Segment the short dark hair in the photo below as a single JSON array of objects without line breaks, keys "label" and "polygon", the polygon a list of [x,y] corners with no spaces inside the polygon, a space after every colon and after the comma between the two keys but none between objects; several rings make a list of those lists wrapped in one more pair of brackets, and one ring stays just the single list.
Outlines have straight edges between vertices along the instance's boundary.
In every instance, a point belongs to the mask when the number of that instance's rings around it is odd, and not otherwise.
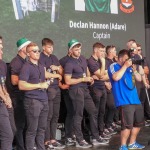
[{"label": "short dark hair", "polygon": [[1,41],[3,39],[1,35],[0,36]]},{"label": "short dark hair", "polygon": [[54,43],[51,39],[47,38],[43,38],[42,41],[42,46],[44,46],[50,44],[50,45],[54,45]]},{"label": "short dark hair", "polygon": [[105,47],[102,43],[98,42],[97,42],[93,44],[93,50],[96,48],[105,48]]},{"label": "short dark hair", "polygon": [[113,45],[108,45],[106,48],[106,54],[108,54],[112,48],[117,48]]},{"label": "short dark hair", "polygon": [[123,50],[120,50],[118,54],[118,58],[120,58],[124,56],[124,55],[128,55],[129,57],[129,51],[125,49],[121,49]]}]

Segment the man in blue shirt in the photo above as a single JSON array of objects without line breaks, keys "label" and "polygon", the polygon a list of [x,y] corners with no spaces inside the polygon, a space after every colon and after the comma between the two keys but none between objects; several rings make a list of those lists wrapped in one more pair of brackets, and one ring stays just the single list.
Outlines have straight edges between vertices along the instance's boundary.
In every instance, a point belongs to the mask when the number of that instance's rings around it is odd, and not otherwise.
[{"label": "man in blue shirt", "polygon": [[[118,55],[118,62],[116,63],[111,64],[108,70],[108,72],[112,86],[113,96],[114,94],[115,103],[116,107],[119,107],[121,114],[122,129],[121,134],[121,145],[120,150],[126,150],[135,148],[136,149],[143,149],[145,146],[138,144],[136,141],[137,136],[140,130],[140,127],[144,125],[144,120],[143,109],[140,101],[138,95],[135,85],[135,80],[141,81],[141,74],[136,70],[136,66],[132,64],[132,60],[130,58],[129,60],[128,50],[121,50]],[[128,147],[126,145],[129,135],[130,139]]]}]

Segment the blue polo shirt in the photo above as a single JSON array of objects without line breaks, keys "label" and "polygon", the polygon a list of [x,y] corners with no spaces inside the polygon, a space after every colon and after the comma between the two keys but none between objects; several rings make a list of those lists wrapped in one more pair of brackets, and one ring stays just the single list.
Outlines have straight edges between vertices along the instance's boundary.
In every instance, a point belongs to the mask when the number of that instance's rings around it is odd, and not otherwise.
[{"label": "blue polo shirt", "polygon": [[[27,60],[23,59],[20,55],[18,55],[14,58],[13,58],[9,66],[11,75],[15,75],[19,77],[20,71],[22,68],[22,67],[26,61]],[[20,93],[20,94],[24,92],[22,91],[20,91],[18,87],[18,85],[12,85],[11,83],[12,88],[11,89],[13,93]]]},{"label": "blue polo shirt", "polygon": [[[54,55],[51,54],[50,56],[46,55],[42,52],[40,55],[40,57],[39,62],[47,69],[45,70],[49,70],[50,73],[57,73],[55,71],[53,72],[50,68],[51,65],[60,66],[60,64],[58,58]],[[59,81],[58,83],[58,78],[54,78],[52,84],[51,82],[50,87],[55,87],[53,88],[58,87]]]},{"label": "blue polo shirt", "polygon": [[[64,68],[64,74],[67,75],[71,75],[71,78],[77,79],[79,78],[83,78],[85,74],[87,77],[87,63],[86,59],[82,56],[81,55],[78,59],[71,57],[69,59],[66,63],[65,67]],[[81,87],[87,87],[87,83],[82,82],[74,85],[70,85],[70,89]]]},{"label": "blue polo shirt", "polygon": [[[88,64],[88,67],[91,74],[92,75],[94,75],[94,72],[101,68],[101,63],[99,59],[99,61],[97,60],[92,56],[87,60]],[[101,90],[105,89],[105,86],[104,81],[98,80],[94,80],[94,85],[93,83],[92,87],[95,87]]]},{"label": "blue polo shirt", "polygon": [[114,97],[116,107],[122,106],[125,105],[137,104],[141,104],[140,100],[138,96],[138,95],[133,78],[134,76],[133,77],[133,72],[131,67],[127,68],[127,69],[121,79],[117,81],[115,81],[112,79],[112,75],[116,72],[120,70],[122,66],[121,66],[117,63],[113,63],[113,65],[112,63],[108,69],[108,72],[109,76],[112,86],[112,90]]},{"label": "blue polo shirt", "polygon": [[[45,73],[44,66],[43,66],[39,63],[40,64],[36,65],[30,62],[26,62],[23,66],[20,73],[19,78],[19,80],[25,81],[32,84],[37,84],[41,82],[44,82],[45,80]],[[25,97],[28,98],[37,100],[42,101],[47,101],[48,99],[46,90],[42,89],[35,89],[33,90],[25,91]]]}]

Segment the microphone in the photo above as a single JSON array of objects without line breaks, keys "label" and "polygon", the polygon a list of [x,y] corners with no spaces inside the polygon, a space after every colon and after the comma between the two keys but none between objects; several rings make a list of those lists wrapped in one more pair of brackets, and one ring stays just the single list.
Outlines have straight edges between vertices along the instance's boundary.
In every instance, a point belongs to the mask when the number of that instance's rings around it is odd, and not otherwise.
[{"label": "microphone", "polygon": [[6,91],[6,84],[5,86],[6,77],[5,76],[1,76],[0,79],[0,83],[4,93],[4,94],[8,93]]},{"label": "microphone", "polygon": [[[47,79],[47,83],[48,81],[50,86],[50,83],[53,83],[54,82],[54,78],[49,78],[51,79]],[[49,68],[48,67],[47,72],[51,73],[55,73]]]},{"label": "microphone", "polygon": [[6,77],[2,76],[0,78],[0,83],[4,88],[5,84]]}]

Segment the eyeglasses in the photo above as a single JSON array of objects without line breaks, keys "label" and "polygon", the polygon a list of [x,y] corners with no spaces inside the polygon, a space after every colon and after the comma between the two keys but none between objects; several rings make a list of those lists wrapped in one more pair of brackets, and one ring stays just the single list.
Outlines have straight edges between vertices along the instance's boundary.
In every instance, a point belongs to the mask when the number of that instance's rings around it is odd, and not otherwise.
[{"label": "eyeglasses", "polygon": [[36,52],[40,53],[42,51],[40,50],[32,50],[28,52],[38,53]]}]

